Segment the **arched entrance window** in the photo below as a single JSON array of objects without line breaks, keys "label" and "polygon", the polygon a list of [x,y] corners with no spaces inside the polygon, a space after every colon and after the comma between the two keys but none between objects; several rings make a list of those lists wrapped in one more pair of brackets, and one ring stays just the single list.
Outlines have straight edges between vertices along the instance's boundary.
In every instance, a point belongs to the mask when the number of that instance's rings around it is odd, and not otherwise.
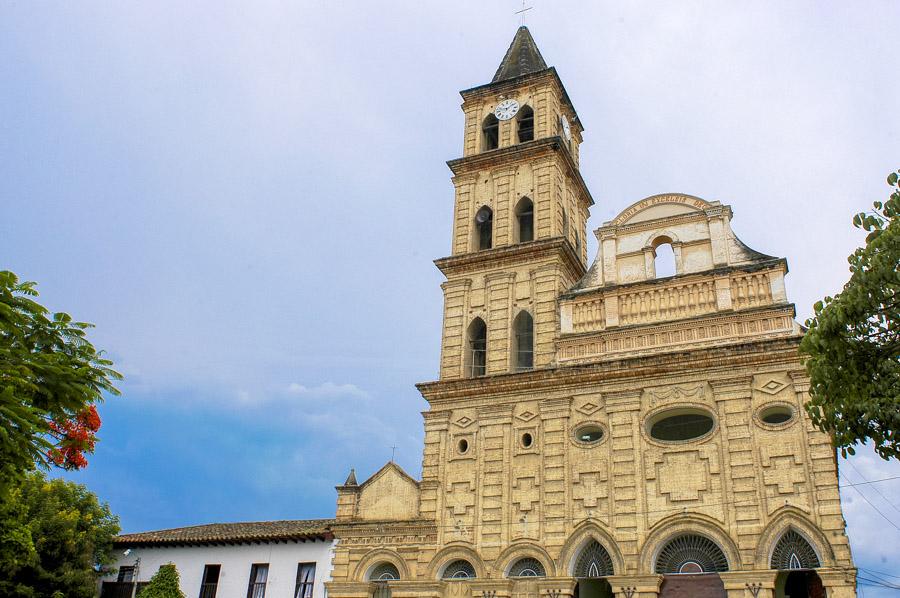
[{"label": "arched entrance window", "polygon": [[482,124],[482,148],[484,151],[497,149],[499,144],[499,122],[496,116],[492,112],[484,120]]},{"label": "arched entrance window", "polygon": [[391,581],[395,581],[400,579],[399,571],[395,565],[389,562],[383,562],[373,568],[369,575],[369,580],[375,583],[372,593],[372,598],[391,598],[391,589],[387,582]]},{"label": "arched entrance window", "polygon": [[521,243],[534,240],[534,210],[532,201],[527,197],[522,197],[518,203],[515,210],[517,227],[517,241]]},{"label": "arched entrance window", "polygon": [[376,566],[371,572],[369,576],[369,581],[391,581],[400,579],[399,571],[395,565],[389,562],[385,562]]},{"label": "arched entrance window", "polygon": [[655,572],[665,574],[694,573],[707,573],[729,571],[728,562],[722,550],[711,540],[703,536],[691,534],[685,534],[676,537],[669,541],[660,552],[656,561]]},{"label": "arched entrance window", "polygon": [[478,251],[492,248],[492,236],[493,214],[491,208],[484,206],[477,211],[475,218],[475,245]]},{"label": "arched entrance window", "polygon": [[476,572],[473,566],[466,560],[461,559],[452,562],[445,567],[442,576],[443,579],[472,579],[476,577]]},{"label": "arched entrance window", "polygon": [[470,378],[484,376],[486,372],[486,348],[487,332],[486,325],[482,319],[476,317],[470,324],[467,330],[467,334],[465,352],[465,375]]},{"label": "arched entrance window", "polygon": [[527,311],[521,311],[515,319],[513,325],[513,370],[517,372],[530,370],[533,369],[533,318]]},{"label": "arched entrance window", "polygon": [[532,108],[526,105],[520,109],[517,119],[518,125],[518,139],[519,143],[530,141],[534,140],[534,113]]},{"label": "arched entrance window", "polygon": [[785,570],[812,569],[820,567],[819,558],[809,542],[793,529],[789,529],[782,536],[777,543],[771,557],[770,565],[772,569]]},{"label": "arched entrance window", "polygon": [[508,576],[512,578],[519,577],[545,577],[546,573],[542,564],[536,559],[528,557],[530,558],[524,558],[514,563],[509,572]]}]

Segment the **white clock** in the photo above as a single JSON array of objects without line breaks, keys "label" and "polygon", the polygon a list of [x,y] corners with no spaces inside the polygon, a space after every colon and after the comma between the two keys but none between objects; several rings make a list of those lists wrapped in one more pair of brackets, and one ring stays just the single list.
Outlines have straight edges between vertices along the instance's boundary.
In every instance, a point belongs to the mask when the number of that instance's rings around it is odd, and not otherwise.
[{"label": "white clock", "polygon": [[571,131],[569,123],[566,117],[560,114],[560,121],[563,132],[567,141],[571,141]]},{"label": "white clock", "polygon": [[497,105],[494,111],[494,115],[501,121],[509,120],[515,116],[519,109],[519,105],[517,101],[512,99],[507,99]]}]

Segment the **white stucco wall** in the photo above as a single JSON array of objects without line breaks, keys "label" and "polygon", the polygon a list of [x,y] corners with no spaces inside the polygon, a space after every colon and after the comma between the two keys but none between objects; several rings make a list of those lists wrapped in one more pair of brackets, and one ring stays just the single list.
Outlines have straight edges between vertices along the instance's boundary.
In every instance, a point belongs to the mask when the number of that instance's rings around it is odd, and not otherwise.
[{"label": "white stucco wall", "polygon": [[199,596],[205,564],[220,564],[221,568],[216,598],[246,598],[251,567],[255,563],[269,563],[269,570],[265,598],[292,598],[295,587],[298,562],[316,562],[316,571],[313,598],[325,598],[324,582],[330,580],[334,541],[320,541],[250,544],[228,546],[208,546],[133,548],[128,556],[123,555],[124,548],[116,549],[117,562],[111,565],[111,572],[101,581],[115,581],[119,566],[132,566],[139,557],[139,567],[135,581],[149,581],[161,565],[171,562],[175,563],[180,576],[182,590],[188,598],[195,598]]}]

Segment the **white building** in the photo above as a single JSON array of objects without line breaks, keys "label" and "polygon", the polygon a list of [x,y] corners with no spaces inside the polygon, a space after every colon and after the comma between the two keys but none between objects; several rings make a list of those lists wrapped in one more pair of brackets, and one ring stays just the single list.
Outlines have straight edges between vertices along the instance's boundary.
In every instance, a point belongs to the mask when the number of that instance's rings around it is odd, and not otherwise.
[{"label": "white building", "polygon": [[174,563],[179,571],[181,589],[188,598],[325,598],[324,582],[330,579],[334,540],[331,531],[332,520],[291,520],[281,521],[213,524],[121,535],[115,541],[117,560],[101,580],[100,598],[130,598],[136,596],[163,564]]}]

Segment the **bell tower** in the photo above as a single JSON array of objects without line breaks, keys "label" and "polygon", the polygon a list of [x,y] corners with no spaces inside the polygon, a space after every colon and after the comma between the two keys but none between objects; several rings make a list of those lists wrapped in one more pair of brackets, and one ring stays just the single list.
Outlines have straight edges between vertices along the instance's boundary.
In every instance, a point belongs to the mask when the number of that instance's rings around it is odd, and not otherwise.
[{"label": "bell tower", "polygon": [[559,335],[558,298],[584,275],[587,256],[585,244],[588,211],[593,201],[578,168],[583,126],[555,68],[547,66],[527,27],[521,26],[490,83],[461,91],[465,119],[462,157],[448,162],[455,190],[455,199],[451,255],[434,262],[448,280],[443,284],[444,306],[440,376],[443,380],[525,371],[554,364],[555,342]]}]

